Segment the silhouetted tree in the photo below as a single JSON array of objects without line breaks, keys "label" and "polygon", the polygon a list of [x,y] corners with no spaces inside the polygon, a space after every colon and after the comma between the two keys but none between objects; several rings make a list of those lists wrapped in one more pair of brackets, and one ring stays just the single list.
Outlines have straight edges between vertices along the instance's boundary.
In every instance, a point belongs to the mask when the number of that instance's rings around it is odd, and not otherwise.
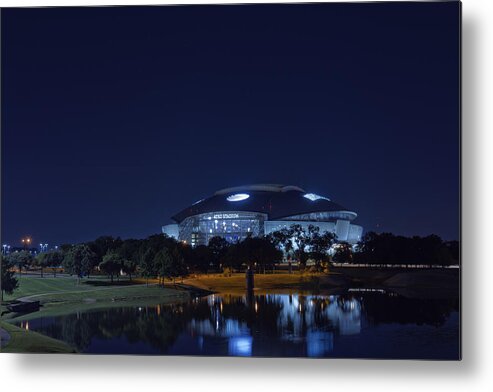
[{"label": "silhouetted tree", "polygon": [[248,264],[248,256],[240,242],[236,243],[230,244],[226,249],[220,259],[220,264],[223,268],[223,272],[227,267],[231,271],[236,270],[240,270],[243,264]]},{"label": "silhouetted tree", "polygon": [[54,277],[56,277],[56,268],[62,264],[64,257],[61,251],[57,250],[51,250],[44,252],[40,253],[36,256],[34,260],[34,264],[40,268],[41,273],[41,277],[43,277],[44,268],[53,268]]},{"label": "silhouetted tree", "polygon": [[126,260],[130,260],[138,263],[139,251],[141,247],[145,240],[129,239],[121,241],[119,246],[115,249],[122,258]]},{"label": "silhouetted tree", "polygon": [[440,237],[433,235],[422,237],[416,236],[412,237],[396,236],[390,233],[384,233],[378,234],[374,232],[369,232],[364,235],[361,241],[358,245],[358,251],[354,255],[353,260],[358,263],[377,264],[398,264],[402,265],[423,264],[428,264],[449,265],[458,263],[458,244],[456,241],[451,243],[444,242]]},{"label": "silhouetted tree", "polygon": [[87,243],[92,252],[96,255],[96,260],[95,264],[99,264],[103,258],[108,252],[115,251],[122,246],[122,240],[119,238],[115,238],[111,236],[101,236],[95,240]]},{"label": "silhouetted tree", "polygon": [[278,249],[282,251],[287,258],[291,257],[293,250],[293,242],[292,238],[294,234],[293,229],[285,227],[277,231],[271,232],[267,237]]},{"label": "silhouetted tree", "polygon": [[334,233],[326,231],[320,234],[318,230],[316,231],[312,231],[310,243],[310,257],[314,259],[316,264],[317,269],[320,269],[323,262],[328,262],[330,259],[329,255],[329,251],[336,241],[336,236]]},{"label": "silhouetted tree", "polygon": [[100,270],[110,276],[111,283],[113,283],[115,274],[119,274],[123,267],[124,261],[122,257],[115,251],[109,250],[103,258],[103,261],[99,265]]},{"label": "silhouetted tree", "polygon": [[19,275],[22,275],[22,268],[27,269],[27,267],[32,265],[34,260],[34,258],[30,252],[25,250],[17,252],[15,252],[11,253],[7,256],[12,264],[13,264],[18,267],[19,271]]},{"label": "silhouetted tree", "polygon": [[63,262],[64,267],[67,272],[72,275],[76,275],[78,279],[78,283],[80,283],[80,279],[85,275],[89,275],[94,265],[97,260],[97,255],[90,249],[88,245],[84,244],[81,244],[72,246],[65,256]]},{"label": "silhouetted tree", "polygon": [[146,280],[147,285],[149,278],[156,276],[156,270],[154,260],[154,255],[151,249],[149,249],[145,246],[141,246],[138,253],[138,263],[141,274]]},{"label": "silhouetted tree", "polygon": [[352,249],[351,245],[346,242],[339,242],[335,247],[335,252],[332,258],[334,262],[341,263],[350,263],[352,260]]},{"label": "silhouetted tree", "polygon": [[186,268],[183,257],[180,253],[177,248],[171,250],[167,248],[164,248],[156,254],[154,258],[155,269],[156,269],[159,279],[160,286],[164,284],[164,279],[168,279],[173,280],[173,283],[175,283],[175,278],[186,275]]},{"label": "silhouetted tree", "polygon": [[134,275],[136,271],[137,267],[137,262],[133,260],[123,259],[122,269],[124,273],[128,275],[129,276],[129,280],[132,281],[132,275]]},{"label": "silhouetted tree", "polygon": [[214,269],[218,269],[220,266],[222,260],[226,254],[230,245],[224,238],[219,236],[215,236],[209,240],[208,247],[211,252],[211,259],[210,263]]},{"label": "silhouetted tree", "polygon": [[46,253],[44,252],[37,254],[34,258],[33,264],[36,266],[40,268],[40,273],[42,279],[44,276],[43,271],[44,273],[44,268],[48,267],[47,266],[47,260]]},{"label": "silhouetted tree", "polygon": [[1,273],[1,299],[3,302],[4,293],[8,294],[12,294],[18,286],[18,281],[15,277],[15,274],[13,270],[14,264],[13,260],[9,257],[5,257],[2,255],[0,255]]},{"label": "silhouetted tree", "polygon": [[264,274],[267,268],[272,269],[273,264],[277,261],[282,260],[282,253],[268,238],[262,237],[249,237],[242,241],[239,245],[245,258],[250,266],[256,266],[258,271],[262,270]]},{"label": "silhouetted tree", "polygon": [[213,253],[211,249],[207,246],[203,245],[199,245],[191,250],[190,257],[189,261],[193,269],[197,270],[204,273],[207,273],[212,259],[213,259]]}]

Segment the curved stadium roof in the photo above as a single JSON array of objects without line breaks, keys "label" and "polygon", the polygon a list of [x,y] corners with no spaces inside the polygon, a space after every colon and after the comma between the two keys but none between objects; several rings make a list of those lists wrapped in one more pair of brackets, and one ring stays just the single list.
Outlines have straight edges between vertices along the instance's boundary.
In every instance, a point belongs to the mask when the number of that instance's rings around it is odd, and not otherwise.
[{"label": "curved stadium roof", "polygon": [[287,186],[275,184],[257,184],[223,189],[216,192],[213,196],[199,201],[181,211],[171,218],[178,223],[191,216],[205,213],[239,211],[263,213],[268,215],[268,220],[276,220],[283,219],[298,215],[322,212],[338,212],[349,213],[350,219],[356,218],[357,214],[332,201],[325,197],[311,193],[307,193],[301,188],[294,186]]}]

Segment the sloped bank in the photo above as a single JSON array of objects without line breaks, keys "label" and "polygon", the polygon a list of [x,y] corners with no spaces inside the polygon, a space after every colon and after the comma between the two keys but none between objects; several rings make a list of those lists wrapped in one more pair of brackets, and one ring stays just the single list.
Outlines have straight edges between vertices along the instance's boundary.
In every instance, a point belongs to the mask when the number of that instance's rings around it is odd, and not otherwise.
[{"label": "sloped bank", "polygon": [[71,347],[65,343],[38,333],[24,329],[18,327],[5,322],[0,322],[0,326],[9,336],[8,341],[1,347],[0,351],[3,353],[75,353],[76,351]]}]

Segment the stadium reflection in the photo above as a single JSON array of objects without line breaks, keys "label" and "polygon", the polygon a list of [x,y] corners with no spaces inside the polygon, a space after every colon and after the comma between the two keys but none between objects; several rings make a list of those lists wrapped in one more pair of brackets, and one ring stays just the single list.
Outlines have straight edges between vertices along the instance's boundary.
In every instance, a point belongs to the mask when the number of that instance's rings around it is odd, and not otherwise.
[{"label": "stadium reflection", "polygon": [[[457,354],[451,344],[458,335],[457,300],[428,300],[404,298],[393,293],[377,292],[348,292],[343,295],[268,294],[251,296],[223,295],[212,295],[178,304],[114,308],[49,318],[30,320],[29,328],[67,342],[82,352],[101,353],[127,353],[184,355],[314,357],[375,357],[392,355],[394,349],[398,355],[410,358],[431,355],[448,358]],[[448,329],[448,340],[432,338],[439,329]],[[435,347],[423,352],[423,340]]]}]

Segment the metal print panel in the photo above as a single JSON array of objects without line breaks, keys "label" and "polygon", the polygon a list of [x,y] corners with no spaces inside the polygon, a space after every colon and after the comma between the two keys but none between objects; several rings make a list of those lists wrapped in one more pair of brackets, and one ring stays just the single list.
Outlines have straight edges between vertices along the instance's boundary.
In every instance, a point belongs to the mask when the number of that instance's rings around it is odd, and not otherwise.
[{"label": "metal print panel", "polygon": [[425,2],[34,8],[2,9],[2,259],[1,351],[12,353],[53,353],[460,360],[460,60],[461,4],[455,1]]}]

